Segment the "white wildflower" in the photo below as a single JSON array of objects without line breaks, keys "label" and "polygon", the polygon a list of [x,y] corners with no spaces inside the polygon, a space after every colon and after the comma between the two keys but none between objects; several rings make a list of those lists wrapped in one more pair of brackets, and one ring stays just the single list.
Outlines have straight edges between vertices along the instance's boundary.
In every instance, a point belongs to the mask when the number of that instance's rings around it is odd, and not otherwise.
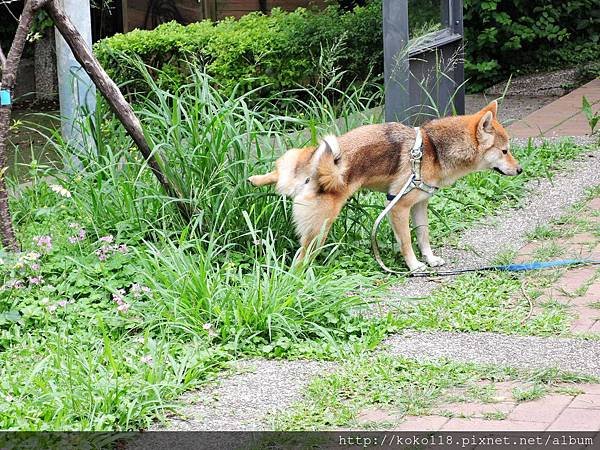
[{"label": "white wildflower", "polygon": [[71,192],[62,186],[60,185],[52,184],[51,186],[50,184],[50,189],[54,192],[64,197],[69,198],[71,197]]}]

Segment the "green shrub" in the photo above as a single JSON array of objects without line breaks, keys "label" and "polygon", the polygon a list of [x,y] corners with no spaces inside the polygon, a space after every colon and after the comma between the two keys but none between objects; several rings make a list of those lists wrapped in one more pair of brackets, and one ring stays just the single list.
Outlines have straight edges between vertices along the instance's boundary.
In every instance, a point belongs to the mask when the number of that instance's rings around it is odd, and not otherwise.
[{"label": "green shrub", "polygon": [[[95,47],[96,54],[111,76],[120,82],[139,79],[139,74],[135,67],[124,63],[120,55],[138,55],[149,66],[160,70],[159,84],[172,90],[183,84],[189,66],[181,63],[186,59],[198,58],[224,94],[231,94],[235,86],[247,92],[260,87],[260,96],[265,96],[301,86],[314,86],[322,77],[320,59],[323,48],[338,48],[333,58],[338,66],[347,69],[348,84],[353,78],[366,79],[370,71],[381,73],[382,63],[380,3],[374,3],[345,14],[332,6],[319,13],[300,8],[289,14],[275,8],[270,16],[254,13],[246,15],[239,20],[226,19],[216,24],[206,21],[184,26],[174,23],[165,24],[152,31],[136,30],[124,35],[120,34],[97,43]],[[143,91],[148,89],[140,82],[135,82],[128,87]]]}]

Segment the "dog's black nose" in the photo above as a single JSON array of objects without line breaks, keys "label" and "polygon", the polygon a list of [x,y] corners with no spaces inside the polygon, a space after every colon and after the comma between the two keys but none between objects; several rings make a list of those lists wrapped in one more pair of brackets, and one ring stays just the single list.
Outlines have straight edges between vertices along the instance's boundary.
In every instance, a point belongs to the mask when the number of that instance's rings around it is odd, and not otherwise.
[{"label": "dog's black nose", "polygon": [[520,165],[517,169],[517,174],[521,174],[523,171],[522,167]]}]

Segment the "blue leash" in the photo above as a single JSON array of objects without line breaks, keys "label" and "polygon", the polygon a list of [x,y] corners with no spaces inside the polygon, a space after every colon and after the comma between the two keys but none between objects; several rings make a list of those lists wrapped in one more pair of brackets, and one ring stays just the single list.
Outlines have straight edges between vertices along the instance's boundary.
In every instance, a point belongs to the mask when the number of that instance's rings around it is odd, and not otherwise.
[{"label": "blue leash", "polygon": [[496,267],[496,270],[503,271],[519,272],[521,271],[538,270],[558,267],[580,265],[595,265],[600,264],[600,261],[591,260],[565,259],[567,260],[562,260],[542,262],[532,262],[520,264],[511,264]]},{"label": "blue leash", "polygon": [[537,261],[519,264],[513,264],[494,266],[485,266],[477,268],[458,269],[454,270],[431,272],[416,272],[408,273],[406,274],[412,277],[425,277],[448,276],[471,272],[490,271],[519,272],[571,266],[579,266],[600,265],[600,260],[564,259],[566,260],[547,261],[543,262]]}]

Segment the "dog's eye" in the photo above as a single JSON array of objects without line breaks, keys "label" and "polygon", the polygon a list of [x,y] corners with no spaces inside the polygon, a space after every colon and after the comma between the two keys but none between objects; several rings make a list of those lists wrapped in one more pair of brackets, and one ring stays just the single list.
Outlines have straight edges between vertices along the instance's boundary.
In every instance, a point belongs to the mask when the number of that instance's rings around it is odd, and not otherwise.
[{"label": "dog's eye", "polygon": [[304,183],[304,184],[308,184],[310,181],[310,177],[307,177]]},{"label": "dog's eye", "polygon": [[502,152],[503,154],[507,154],[508,153],[508,149],[503,149]]}]

